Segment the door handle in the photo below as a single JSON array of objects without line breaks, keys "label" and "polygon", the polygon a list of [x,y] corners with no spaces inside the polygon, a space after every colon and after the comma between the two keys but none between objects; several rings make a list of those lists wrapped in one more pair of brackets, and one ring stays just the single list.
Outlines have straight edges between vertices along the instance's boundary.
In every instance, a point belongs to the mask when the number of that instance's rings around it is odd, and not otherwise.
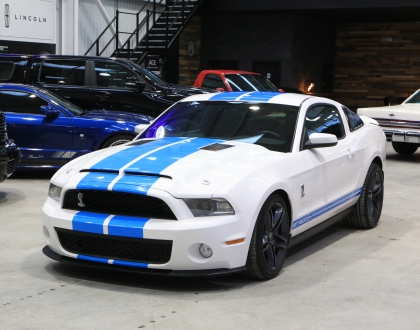
[{"label": "door handle", "polygon": [[355,155],[355,151],[351,150],[352,149],[347,149],[347,155],[348,159],[352,159],[354,156]]}]

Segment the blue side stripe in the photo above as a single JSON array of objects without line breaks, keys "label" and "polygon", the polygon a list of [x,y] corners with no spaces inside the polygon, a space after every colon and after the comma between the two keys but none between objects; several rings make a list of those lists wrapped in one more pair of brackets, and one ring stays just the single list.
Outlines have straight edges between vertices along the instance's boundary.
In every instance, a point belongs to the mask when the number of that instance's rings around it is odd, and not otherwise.
[{"label": "blue side stripe", "polygon": [[[266,102],[282,93],[278,92],[251,92],[247,91],[249,92],[226,92],[217,94],[211,97],[209,100],[216,101],[234,101],[239,99],[240,101],[257,102]],[[244,97],[245,94],[249,94],[245,96]]]},{"label": "blue side stripe", "polygon": [[144,238],[143,231],[144,226],[149,219],[150,218],[139,218],[127,216],[123,216],[115,215],[110,221],[108,225],[108,235],[122,236],[126,237],[141,238]]},{"label": "blue side stripe", "polygon": [[111,264],[116,265],[133,267],[142,268],[148,268],[148,263],[131,262],[116,260],[101,258],[82,255],[78,254],[80,255],[77,255],[77,259],[93,262],[101,263],[106,264],[110,264],[109,261],[112,260]]},{"label": "blue side stripe", "polygon": [[101,214],[99,213],[87,212],[82,211],[75,214],[72,221],[72,228],[73,230],[86,232],[98,234],[103,234],[103,224],[106,219],[109,215],[107,214]]},{"label": "blue side stripe", "polygon": [[295,220],[292,225],[292,229],[298,228],[299,227],[305,224],[310,221],[315,219],[324,214],[343,204],[348,201],[360,195],[362,190],[362,187],[361,187],[348,194],[345,195],[323,206],[305,215],[300,218]]}]

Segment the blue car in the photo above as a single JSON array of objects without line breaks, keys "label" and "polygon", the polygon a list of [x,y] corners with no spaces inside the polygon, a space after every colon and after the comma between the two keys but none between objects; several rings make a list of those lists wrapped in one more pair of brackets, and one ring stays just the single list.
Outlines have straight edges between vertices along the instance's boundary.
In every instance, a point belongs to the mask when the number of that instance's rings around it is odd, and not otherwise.
[{"label": "blue car", "polygon": [[13,84],[0,84],[0,110],[4,112],[6,118],[8,134],[21,148],[21,162],[17,164],[17,168],[31,169],[46,168],[56,169],[75,158],[95,150],[117,145],[130,141],[136,136],[135,127],[140,124],[149,124],[152,119],[148,116],[116,111],[96,110],[88,112],[44,89],[30,86]]}]

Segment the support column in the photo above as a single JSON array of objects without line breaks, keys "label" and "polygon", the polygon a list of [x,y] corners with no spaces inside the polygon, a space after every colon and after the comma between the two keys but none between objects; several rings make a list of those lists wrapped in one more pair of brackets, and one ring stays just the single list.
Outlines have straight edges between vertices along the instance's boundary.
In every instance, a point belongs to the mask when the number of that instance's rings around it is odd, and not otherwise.
[{"label": "support column", "polygon": [[61,40],[62,44],[62,54],[67,55],[78,55],[78,33],[79,11],[79,0],[62,0],[62,36]]}]

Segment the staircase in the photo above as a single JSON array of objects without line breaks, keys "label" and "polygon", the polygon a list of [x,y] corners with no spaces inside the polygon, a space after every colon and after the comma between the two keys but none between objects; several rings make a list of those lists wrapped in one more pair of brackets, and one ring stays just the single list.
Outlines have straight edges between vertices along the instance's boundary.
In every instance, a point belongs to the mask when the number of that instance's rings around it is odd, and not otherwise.
[{"label": "staircase", "polygon": [[[145,60],[146,56],[155,55],[165,57],[169,48],[182,31],[185,26],[194,14],[202,0],[178,0],[166,1],[166,5],[163,0],[158,1],[155,0],[146,2],[137,14],[122,12],[117,10],[114,18],[92,45],[85,54],[86,56],[95,46],[95,52],[96,56],[101,56],[110,45],[114,45],[114,50],[111,57],[127,58],[140,64]],[[136,15],[137,27],[131,33],[125,32],[119,30],[119,22],[122,17],[121,15]],[[109,41],[104,40],[104,36],[115,24],[115,31]],[[129,34],[126,40],[122,45],[119,41],[120,36]],[[100,44],[106,45],[100,48]]]}]

